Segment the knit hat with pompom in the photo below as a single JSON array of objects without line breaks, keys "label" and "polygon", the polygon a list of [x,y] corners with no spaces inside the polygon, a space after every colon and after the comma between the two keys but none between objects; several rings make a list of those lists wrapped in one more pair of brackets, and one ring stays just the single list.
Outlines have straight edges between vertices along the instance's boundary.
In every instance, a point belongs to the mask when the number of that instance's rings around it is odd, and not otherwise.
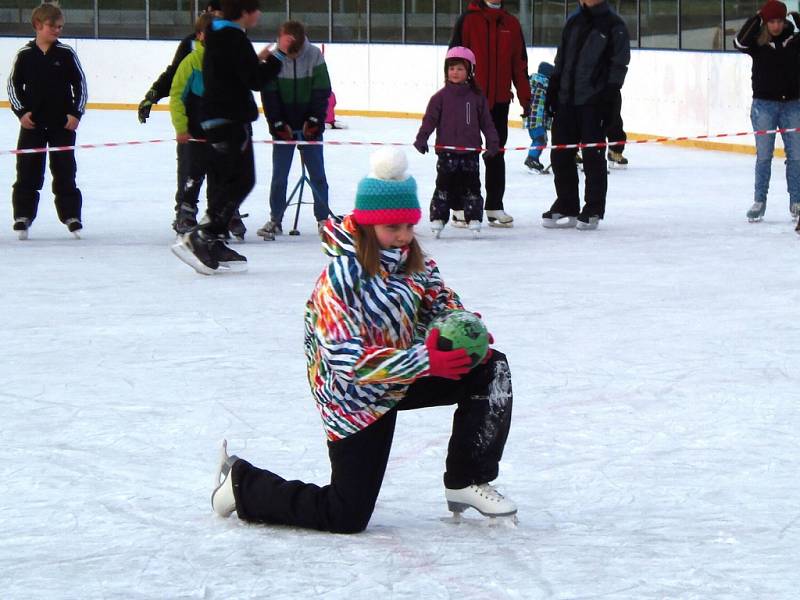
[{"label": "knit hat with pompom", "polygon": [[405,154],[401,149],[388,147],[374,152],[370,158],[371,171],[369,175],[360,181],[357,190],[353,217],[358,224],[365,225],[417,224],[421,218],[421,210],[417,195],[417,185],[415,179],[407,174],[408,162]]}]

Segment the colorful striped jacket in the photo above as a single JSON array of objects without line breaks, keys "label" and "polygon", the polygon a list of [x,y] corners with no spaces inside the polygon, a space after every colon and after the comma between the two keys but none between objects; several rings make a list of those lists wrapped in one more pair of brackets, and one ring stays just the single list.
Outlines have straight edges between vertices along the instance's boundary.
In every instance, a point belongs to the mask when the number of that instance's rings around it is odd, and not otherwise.
[{"label": "colorful striped jacket", "polygon": [[355,223],[349,214],[341,221],[330,219],[323,230],[323,250],[333,258],[318,279],[305,310],[305,350],[309,382],[329,440],[336,441],[364,429],[394,407],[404,396],[409,385],[417,379],[429,375],[429,357],[424,342],[429,322],[442,311],[463,308],[457,294],[445,286],[435,262],[426,257],[424,273],[407,274],[403,272],[408,249],[382,250],[380,274],[370,278],[357,259],[354,239]]}]

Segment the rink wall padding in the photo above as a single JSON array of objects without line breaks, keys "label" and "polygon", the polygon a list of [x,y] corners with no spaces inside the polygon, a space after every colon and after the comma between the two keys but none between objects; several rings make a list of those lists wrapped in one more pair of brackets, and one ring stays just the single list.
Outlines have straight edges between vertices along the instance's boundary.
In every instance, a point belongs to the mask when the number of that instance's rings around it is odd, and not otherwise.
[{"label": "rink wall padding", "polygon": [[[704,135],[751,130],[749,115],[751,99],[750,58],[740,53],[634,50],[623,94],[623,118],[631,139]],[[445,46],[325,43],[325,55],[337,100],[337,115],[418,118],[424,113],[428,99],[442,84]],[[150,86],[171,60],[178,41],[61,39],[76,49],[86,75],[89,94],[89,108],[134,109]],[[0,51],[4,58],[0,63],[0,105],[8,108],[7,81],[16,52],[30,38],[0,38]],[[675,142],[692,147],[753,152],[753,138],[740,137],[732,140]],[[530,69],[535,69],[540,61],[554,61],[555,48],[536,48],[528,49]],[[512,105],[511,118],[518,122],[521,108]],[[156,110],[167,110],[167,103],[163,100]]]}]

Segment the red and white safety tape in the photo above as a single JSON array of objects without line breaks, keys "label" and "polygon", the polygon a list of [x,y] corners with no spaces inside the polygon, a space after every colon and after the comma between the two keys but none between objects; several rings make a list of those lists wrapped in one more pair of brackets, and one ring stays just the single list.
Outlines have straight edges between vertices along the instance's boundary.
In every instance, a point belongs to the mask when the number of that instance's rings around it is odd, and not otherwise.
[{"label": "red and white safety tape", "polygon": [[[776,129],[689,136],[648,138],[640,140],[614,141],[590,143],[545,145],[533,146],[529,145],[501,148],[503,152],[528,150],[533,148],[557,150],[570,149],[599,148],[610,146],[699,140],[717,139],[735,137],[767,135],[800,132],[800,128],[780,128]],[[17,155],[69,151],[80,149],[88,149],[143,145],[171,142],[176,142],[171,138],[165,139],[140,140],[91,144],[81,144],[69,146],[60,146],[0,151],[0,155],[7,154]],[[407,147],[413,144],[403,142],[326,141],[303,141],[295,140],[291,141],[275,140],[253,140],[254,143],[277,145],[294,145],[298,146],[311,145],[340,146],[386,146]],[[480,152],[486,149],[478,147],[435,145],[435,149],[439,150]],[[204,140],[193,140],[193,142],[204,142]]]}]

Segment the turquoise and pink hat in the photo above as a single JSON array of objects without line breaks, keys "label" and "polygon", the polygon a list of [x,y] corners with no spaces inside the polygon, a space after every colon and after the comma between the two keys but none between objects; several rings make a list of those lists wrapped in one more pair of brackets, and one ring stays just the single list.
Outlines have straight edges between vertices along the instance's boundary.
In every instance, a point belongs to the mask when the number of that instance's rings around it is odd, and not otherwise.
[{"label": "turquoise and pink hat", "polygon": [[397,148],[387,147],[377,151],[370,156],[371,169],[370,174],[360,181],[357,189],[353,217],[358,224],[365,225],[417,224],[421,218],[421,210],[417,195],[417,185],[415,179],[407,174],[408,163],[404,152]]}]

